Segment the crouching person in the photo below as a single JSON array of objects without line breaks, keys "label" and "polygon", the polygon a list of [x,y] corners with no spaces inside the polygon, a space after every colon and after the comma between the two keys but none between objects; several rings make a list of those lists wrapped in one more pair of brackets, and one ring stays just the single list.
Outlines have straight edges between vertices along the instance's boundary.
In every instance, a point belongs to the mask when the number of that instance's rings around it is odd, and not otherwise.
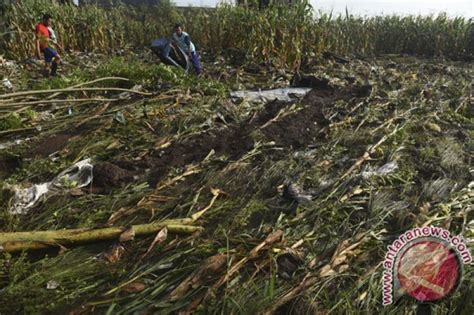
[{"label": "crouching person", "polygon": [[199,58],[194,45],[190,39],[189,34],[183,31],[181,24],[175,24],[175,31],[172,36],[172,41],[188,55],[193,65],[195,71],[198,76],[202,73],[202,68],[200,63]]}]

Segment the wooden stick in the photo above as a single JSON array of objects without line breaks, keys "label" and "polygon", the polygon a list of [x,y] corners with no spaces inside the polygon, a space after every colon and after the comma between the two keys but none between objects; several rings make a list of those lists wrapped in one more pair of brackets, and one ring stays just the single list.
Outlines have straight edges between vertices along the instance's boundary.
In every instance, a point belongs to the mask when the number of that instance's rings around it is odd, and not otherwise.
[{"label": "wooden stick", "polygon": [[60,89],[40,90],[28,91],[18,92],[0,95],[0,99],[4,99],[14,97],[33,95],[40,94],[46,94],[59,92],[63,93],[70,92],[97,91],[116,91],[133,93],[148,96],[154,95],[152,93],[137,91],[132,90],[128,89],[112,87],[105,87],[103,88],[72,88]]},{"label": "wooden stick", "polygon": [[44,104],[57,103],[63,103],[84,102],[111,102],[120,100],[118,99],[113,99],[93,98],[88,98],[84,99],[59,99],[49,100],[31,101],[23,102],[0,104],[0,108],[3,107],[13,107],[17,106],[34,105]]},{"label": "wooden stick", "polygon": [[[130,80],[125,78],[119,77],[103,77],[105,78],[101,78],[91,81],[82,83],[66,88],[68,89],[73,88],[77,88],[81,87],[95,83],[108,80],[113,80],[130,81]],[[55,97],[61,94],[61,92],[57,92],[59,93],[56,93],[47,97],[46,99],[50,99]]]},{"label": "wooden stick", "polygon": [[[127,227],[107,227],[105,228],[60,230],[46,231],[14,232],[8,233],[0,233],[0,250],[11,252],[34,249],[43,249],[51,246],[66,245],[74,245],[114,239],[118,238],[122,233],[128,229]],[[165,227],[170,233],[189,234],[202,230],[202,227],[186,225],[180,223],[189,223],[189,220],[181,220],[167,220],[148,224],[134,225],[131,227],[134,231],[136,236],[153,234]]]},{"label": "wooden stick", "polygon": [[2,135],[14,133],[33,130],[37,129],[34,127],[26,127],[28,128],[24,128],[12,129],[0,131],[0,135]]}]

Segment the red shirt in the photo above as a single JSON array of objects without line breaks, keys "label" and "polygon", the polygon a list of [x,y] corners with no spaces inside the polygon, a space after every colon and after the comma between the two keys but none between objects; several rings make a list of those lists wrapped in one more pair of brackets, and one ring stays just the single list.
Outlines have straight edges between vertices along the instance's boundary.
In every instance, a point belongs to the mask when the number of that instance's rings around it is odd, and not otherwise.
[{"label": "red shirt", "polygon": [[35,33],[40,42],[40,49],[43,50],[48,47],[48,39],[50,38],[50,34],[47,25],[46,27],[43,23],[39,23],[36,27],[35,29]]}]

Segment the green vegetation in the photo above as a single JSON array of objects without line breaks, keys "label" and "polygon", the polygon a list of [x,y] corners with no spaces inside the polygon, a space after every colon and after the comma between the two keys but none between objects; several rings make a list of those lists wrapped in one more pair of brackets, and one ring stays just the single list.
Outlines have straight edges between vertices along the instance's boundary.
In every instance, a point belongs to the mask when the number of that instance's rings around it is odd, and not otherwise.
[{"label": "green vegetation", "polygon": [[78,8],[45,0],[23,0],[19,5],[11,7],[6,15],[11,32],[6,37],[7,53],[18,59],[33,55],[32,31],[44,12],[50,12],[55,19],[55,27],[66,49],[84,51],[107,52],[124,49],[140,49],[156,38],[169,35],[176,20],[183,22],[200,49],[215,55],[224,53],[238,61],[273,62],[276,66],[293,68],[310,63],[324,51],[331,51],[342,54],[371,55],[404,53],[431,56],[446,56],[456,58],[472,58],[474,50],[474,25],[472,19],[459,18],[451,19],[445,15],[433,16],[393,16],[362,18],[350,15],[336,17],[326,14],[314,14],[307,0],[302,0],[291,6],[276,4],[262,10],[247,7],[222,5],[215,10],[195,9],[177,10],[164,0],[159,6],[145,10],[121,5],[105,10],[92,6]]},{"label": "green vegetation", "polygon": [[[143,258],[154,237],[140,238],[124,243],[101,243],[49,252],[27,255],[1,254],[2,313],[62,313],[72,311],[125,314],[145,311],[169,313],[191,309],[203,313],[251,313],[277,310],[295,314],[319,312],[353,313],[381,311],[381,261],[390,240],[407,229],[427,223],[449,227],[450,231],[472,237],[472,196],[467,187],[469,182],[468,151],[472,144],[467,135],[473,128],[467,100],[473,66],[459,63],[440,64],[432,61],[411,58],[386,60],[354,61],[344,65],[328,61],[312,71],[314,76],[331,78],[331,86],[317,90],[296,104],[249,105],[245,100],[238,105],[227,100],[226,92],[234,86],[262,88],[288,84],[274,81],[282,74],[262,67],[249,73],[243,67],[223,79],[223,66],[207,64],[208,76],[200,79],[184,75],[177,69],[140,61],[142,57],[130,54],[121,57],[107,58],[100,55],[79,70],[66,68],[67,76],[52,81],[38,80],[37,88],[58,87],[87,82],[97,73],[104,77],[123,76],[132,81],[104,81],[96,84],[103,87],[140,85],[151,91],[162,85],[160,92],[152,96],[135,96],[112,103],[103,111],[100,101],[71,105],[74,115],[65,115],[62,107],[48,107],[56,118],[42,120],[34,119],[46,108],[36,107],[10,114],[20,119],[24,128],[42,129],[29,135],[34,138],[1,153],[0,162],[8,166],[0,175],[10,184],[48,181],[75,161],[88,157],[93,158],[95,180],[91,187],[50,196],[23,217],[8,214],[11,196],[7,189],[2,192],[0,223],[4,231],[50,230],[137,224],[160,220],[187,217],[211,205],[198,224],[206,228],[202,234],[184,238],[170,235]],[[473,310],[461,302],[471,298],[472,268],[466,265],[464,279],[459,290],[450,298],[432,306],[437,314],[457,308],[468,314]],[[399,168],[390,174],[361,178],[360,173],[380,166],[395,160]],[[283,191],[290,185],[314,196],[312,201],[298,202]],[[397,305],[385,310],[392,314],[409,313],[415,302],[404,296]],[[284,238],[264,247],[254,255],[251,251],[275,230],[283,231]],[[360,168],[349,169],[367,150],[385,136],[385,141],[374,150]],[[357,246],[335,264],[330,262],[337,254],[336,248],[348,244]],[[367,80],[372,86],[372,91],[362,96],[351,91]],[[285,298],[300,286],[304,277],[311,279],[300,294]],[[115,97],[111,92],[83,92],[89,97]],[[330,125],[320,125],[316,109],[320,106]],[[211,203],[212,187],[224,192]],[[81,127],[75,127],[80,122],[95,116]],[[355,77],[355,85],[346,81],[347,77]]]}]

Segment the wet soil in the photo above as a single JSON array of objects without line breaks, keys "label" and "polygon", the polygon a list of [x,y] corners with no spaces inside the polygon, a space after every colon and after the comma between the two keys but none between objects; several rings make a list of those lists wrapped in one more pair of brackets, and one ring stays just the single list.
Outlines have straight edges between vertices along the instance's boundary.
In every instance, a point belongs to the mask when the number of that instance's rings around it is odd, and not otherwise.
[{"label": "wet soil", "polygon": [[99,123],[86,123],[61,132],[47,137],[38,141],[34,146],[33,150],[29,153],[28,157],[47,157],[56,152],[60,151],[65,148],[70,138],[75,137],[73,136],[84,134],[91,131],[93,129],[101,126]]},{"label": "wet soil", "polygon": [[109,162],[99,162],[94,165],[93,172],[94,177],[93,182],[93,187],[98,188],[108,188],[119,187],[125,184],[134,180],[134,174],[131,172],[116,165]]},{"label": "wet soil", "polygon": [[152,157],[153,165],[150,165],[153,169],[149,177],[149,182],[152,187],[163,178],[172,167],[182,167],[189,164],[203,160],[213,149],[217,155],[226,155],[232,159],[237,159],[253,148],[253,141],[250,137],[250,129],[243,126],[231,126],[207,132],[202,134],[196,135],[183,142],[177,143],[162,151],[155,153]]},{"label": "wet soil", "polygon": [[31,154],[33,156],[47,157],[52,154],[63,149],[66,145],[68,141],[73,135],[69,132],[65,132],[50,136],[38,142],[36,146],[33,150]]},{"label": "wet soil", "polygon": [[15,172],[15,170],[19,168],[21,164],[21,159],[17,156],[9,154],[1,154],[0,157],[0,180],[7,178],[9,176]]}]

